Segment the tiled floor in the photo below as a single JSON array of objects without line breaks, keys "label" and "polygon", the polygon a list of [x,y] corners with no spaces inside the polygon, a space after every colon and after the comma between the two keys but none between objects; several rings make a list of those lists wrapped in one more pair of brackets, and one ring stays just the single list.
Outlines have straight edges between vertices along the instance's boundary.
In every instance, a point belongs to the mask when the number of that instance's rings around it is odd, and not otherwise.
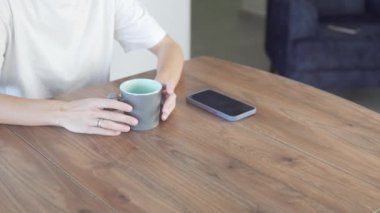
[{"label": "tiled floor", "polygon": [[[247,65],[264,70],[269,70],[269,61],[266,56],[264,50],[265,18],[241,13],[240,10],[240,0],[192,0],[192,57],[197,56],[206,55],[220,58]],[[349,90],[337,92],[335,94],[367,107],[380,113],[380,88],[368,88],[357,90]]]}]

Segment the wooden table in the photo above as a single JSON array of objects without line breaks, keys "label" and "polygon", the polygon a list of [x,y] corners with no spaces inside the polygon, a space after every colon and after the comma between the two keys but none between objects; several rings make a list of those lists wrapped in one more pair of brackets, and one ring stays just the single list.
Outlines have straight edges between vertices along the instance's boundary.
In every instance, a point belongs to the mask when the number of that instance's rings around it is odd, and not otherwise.
[{"label": "wooden table", "polygon": [[[186,62],[184,75],[178,87],[178,106],[169,120],[153,130],[145,132],[132,132],[116,137],[109,137],[75,134],[57,127],[40,127],[0,126],[0,212],[235,212],[380,212],[380,115],[367,109],[345,100],[302,84],[251,68],[203,56]],[[185,96],[206,88],[214,88],[257,107],[258,115],[232,124],[185,103]],[[104,97],[108,92],[116,91],[121,80],[103,86],[87,89],[60,97],[67,100],[89,97]],[[152,77],[154,73],[146,73],[139,76]]]}]

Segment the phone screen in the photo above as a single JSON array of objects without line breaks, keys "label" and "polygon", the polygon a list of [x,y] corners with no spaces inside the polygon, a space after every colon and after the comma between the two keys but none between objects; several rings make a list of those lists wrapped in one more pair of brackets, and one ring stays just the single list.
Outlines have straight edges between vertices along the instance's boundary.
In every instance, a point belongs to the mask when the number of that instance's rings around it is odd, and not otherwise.
[{"label": "phone screen", "polygon": [[255,108],[251,106],[231,98],[224,95],[216,92],[212,90],[208,90],[192,95],[191,98],[196,101],[208,106],[228,115],[232,116],[236,116],[246,112],[254,109]]}]

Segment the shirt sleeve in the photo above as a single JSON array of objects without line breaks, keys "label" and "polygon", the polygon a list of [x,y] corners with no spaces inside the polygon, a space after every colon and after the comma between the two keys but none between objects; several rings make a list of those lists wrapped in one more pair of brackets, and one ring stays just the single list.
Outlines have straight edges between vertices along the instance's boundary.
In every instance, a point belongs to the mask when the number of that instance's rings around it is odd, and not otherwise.
[{"label": "shirt sleeve", "polygon": [[142,6],[139,0],[118,0],[116,4],[115,21],[115,39],[119,42],[126,52],[131,50],[140,49],[147,49],[153,47],[161,41],[165,37],[166,33],[156,21],[148,12],[146,8]]},{"label": "shirt sleeve", "polygon": [[0,18],[0,76],[1,74],[5,55],[7,39],[7,32],[5,27],[4,24]]}]

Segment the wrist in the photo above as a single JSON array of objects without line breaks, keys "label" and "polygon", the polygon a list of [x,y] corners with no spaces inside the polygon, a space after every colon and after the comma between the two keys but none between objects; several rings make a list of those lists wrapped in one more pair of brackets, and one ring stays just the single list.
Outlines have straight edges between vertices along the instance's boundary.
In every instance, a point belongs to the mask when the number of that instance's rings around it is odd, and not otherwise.
[{"label": "wrist", "polygon": [[155,79],[155,80],[159,82],[164,86],[166,87],[171,86],[169,87],[175,88],[175,87],[177,84],[178,83],[174,80],[164,76],[161,76],[157,75]]},{"label": "wrist", "polygon": [[67,117],[65,108],[66,108],[65,106],[67,103],[63,101],[51,101],[51,103],[49,105],[49,109],[47,110],[46,119],[49,125],[54,126],[58,126],[63,127],[64,119]]}]

